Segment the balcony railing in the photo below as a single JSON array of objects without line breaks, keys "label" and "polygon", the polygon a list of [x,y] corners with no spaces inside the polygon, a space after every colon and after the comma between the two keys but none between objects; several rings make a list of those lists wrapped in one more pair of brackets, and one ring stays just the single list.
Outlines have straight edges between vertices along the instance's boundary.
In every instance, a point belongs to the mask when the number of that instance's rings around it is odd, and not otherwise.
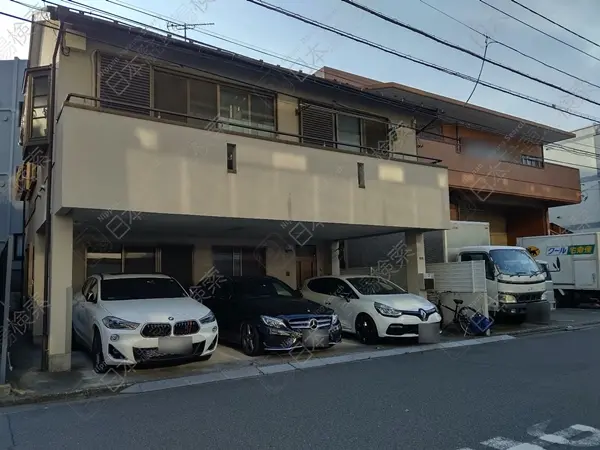
[{"label": "balcony railing", "polygon": [[[320,141],[337,146],[341,145],[355,149],[357,151],[313,145],[302,142],[307,136],[274,130],[270,131],[264,128],[243,124],[238,121],[216,117],[212,119],[208,119],[196,116],[154,108],[148,108],[129,103],[112,100],[109,101],[101,98],[72,93],[67,96],[56,120],[60,120],[62,110],[66,104],[80,105],[100,110],[109,113],[172,123],[177,125],[244,136],[281,142],[287,144],[300,145],[324,150],[348,153],[355,153],[376,158],[396,161],[435,165],[441,163],[441,159],[415,154],[392,151],[385,149],[360,146],[332,140],[318,139]],[[127,112],[106,108],[107,103],[140,111],[139,113]],[[181,117],[196,122],[193,124],[160,118],[161,115]],[[279,136],[297,139],[301,142],[295,142],[278,138]],[[266,137],[270,133],[275,137]],[[245,130],[238,132],[234,129]]]}]

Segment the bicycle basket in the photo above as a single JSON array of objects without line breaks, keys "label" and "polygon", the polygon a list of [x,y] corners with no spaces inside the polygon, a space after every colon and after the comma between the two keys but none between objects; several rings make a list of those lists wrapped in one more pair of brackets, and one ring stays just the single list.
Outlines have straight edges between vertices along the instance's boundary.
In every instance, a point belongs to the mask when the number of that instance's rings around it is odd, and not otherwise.
[{"label": "bicycle basket", "polygon": [[491,328],[493,321],[480,313],[475,313],[470,320],[469,328],[469,332],[474,335],[478,335],[483,334]]}]

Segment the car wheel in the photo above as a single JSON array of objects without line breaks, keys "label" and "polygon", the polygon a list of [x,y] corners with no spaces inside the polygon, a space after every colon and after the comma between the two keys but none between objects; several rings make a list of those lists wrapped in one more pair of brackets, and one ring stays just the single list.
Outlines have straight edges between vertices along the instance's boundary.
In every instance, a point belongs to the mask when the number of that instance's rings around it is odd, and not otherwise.
[{"label": "car wheel", "polygon": [[260,342],[260,336],[258,331],[254,325],[248,323],[244,323],[241,328],[241,345],[244,353],[249,356],[256,356],[262,354],[262,346]]},{"label": "car wheel", "polygon": [[100,335],[97,329],[94,333],[92,348],[92,355],[94,367],[94,371],[99,374],[103,374],[107,372],[109,368],[105,362],[104,355],[102,349],[102,344]]},{"label": "car wheel", "polygon": [[361,314],[357,317],[355,327],[357,336],[360,342],[367,345],[372,345],[378,342],[379,337],[377,328],[375,323],[369,315],[365,314]]}]

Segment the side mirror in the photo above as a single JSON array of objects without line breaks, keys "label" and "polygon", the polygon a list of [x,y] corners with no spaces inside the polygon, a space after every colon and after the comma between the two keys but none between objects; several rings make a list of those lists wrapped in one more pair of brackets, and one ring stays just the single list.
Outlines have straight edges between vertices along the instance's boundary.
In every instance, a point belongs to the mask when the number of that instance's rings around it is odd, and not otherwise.
[{"label": "side mirror", "polygon": [[352,296],[350,292],[341,292],[339,297],[349,302],[351,301],[351,296]]},{"label": "side mirror", "polygon": [[294,291],[295,297],[299,298],[303,298],[303,294],[302,294],[301,290],[298,289]]},{"label": "side mirror", "polygon": [[93,293],[94,292],[88,292],[85,297],[85,298],[87,302],[96,303],[96,299]]}]

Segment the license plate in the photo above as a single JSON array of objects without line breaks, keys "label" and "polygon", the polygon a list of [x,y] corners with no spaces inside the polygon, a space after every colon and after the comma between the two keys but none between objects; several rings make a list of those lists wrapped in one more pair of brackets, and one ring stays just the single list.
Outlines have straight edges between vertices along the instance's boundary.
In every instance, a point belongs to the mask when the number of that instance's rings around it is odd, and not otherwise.
[{"label": "license plate", "polygon": [[192,339],[191,337],[164,337],[158,339],[158,349],[159,353],[164,354],[182,355],[191,354],[193,350]]},{"label": "license plate", "polygon": [[329,343],[329,334],[327,330],[303,330],[303,343],[306,348],[321,348],[328,347]]}]

